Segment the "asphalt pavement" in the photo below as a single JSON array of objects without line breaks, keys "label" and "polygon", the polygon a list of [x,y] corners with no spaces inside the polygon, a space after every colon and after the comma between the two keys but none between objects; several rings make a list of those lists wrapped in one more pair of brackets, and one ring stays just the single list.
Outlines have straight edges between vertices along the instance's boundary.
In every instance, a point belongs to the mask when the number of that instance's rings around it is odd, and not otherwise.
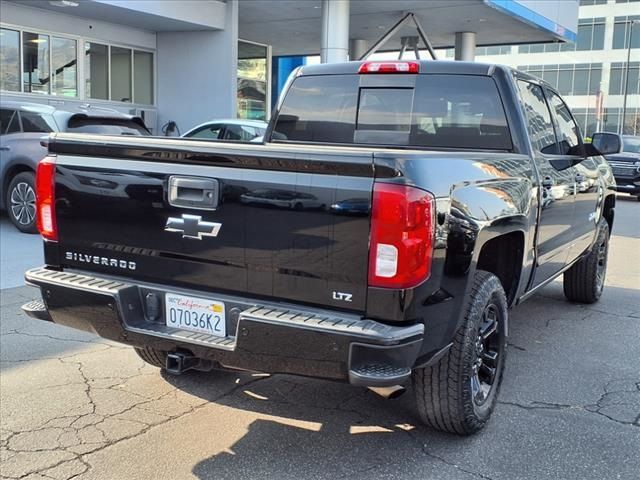
[{"label": "asphalt pavement", "polygon": [[20,305],[38,295],[32,288],[20,287],[22,269],[42,262],[39,238],[15,233],[3,218],[0,227],[2,256],[0,342],[0,472],[3,478],[38,479],[321,479],[507,479],[639,479],[640,461],[640,203],[622,194],[618,199],[605,292],[599,303],[587,306],[565,302],[558,280],[511,313],[508,365],[497,409],[485,431],[468,438],[435,432],[419,425],[414,409],[411,391],[396,400],[385,400],[364,389],[341,384],[283,375],[269,376],[230,372],[190,373],[178,377],[160,374],[159,370],[143,363],[130,348],[102,340],[93,335],[29,319],[20,312]]}]

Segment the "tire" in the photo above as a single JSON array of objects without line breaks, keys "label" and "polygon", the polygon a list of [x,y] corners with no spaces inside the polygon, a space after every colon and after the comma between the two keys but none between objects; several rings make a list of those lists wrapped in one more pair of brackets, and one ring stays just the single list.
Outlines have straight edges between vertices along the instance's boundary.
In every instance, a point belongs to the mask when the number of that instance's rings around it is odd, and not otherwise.
[{"label": "tire", "polygon": [[166,362],[167,352],[166,352],[149,347],[141,347],[143,348],[134,347],[135,351],[142,360],[151,365],[159,368],[163,370],[166,368]]},{"label": "tire", "polygon": [[419,415],[422,421],[431,428],[460,435],[470,435],[482,429],[489,419],[495,406],[502,379],[506,356],[506,324],[508,320],[508,309],[506,296],[498,278],[489,272],[477,271],[474,278],[470,297],[465,307],[464,320],[453,340],[453,344],[445,356],[434,365],[415,369],[412,373],[413,387]]},{"label": "tire", "polygon": [[636,197],[637,201],[639,201],[640,203],[640,195],[639,195]]},{"label": "tire", "polygon": [[604,288],[604,284],[606,273],[609,239],[609,227],[607,221],[602,218],[599,224],[596,240],[589,253],[576,263],[568,270],[563,274],[563,285],[565,297],[570,301],[574,302],[590,304],[598,301]]},{"label": "tire", "polygon": [[10,220],[18,230],[24,233],[37,233],[36,217],[35,188],[35,175],[31,172],[21,172],[12,178],[8,187],[5,202],[7,213]]}]

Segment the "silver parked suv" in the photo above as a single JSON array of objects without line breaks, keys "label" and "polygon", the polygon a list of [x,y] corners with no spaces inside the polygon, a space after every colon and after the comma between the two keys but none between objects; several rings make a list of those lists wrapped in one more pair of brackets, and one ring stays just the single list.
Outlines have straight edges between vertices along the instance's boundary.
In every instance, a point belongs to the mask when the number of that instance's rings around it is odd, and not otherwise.
[{"label": "silver parked suv", "polygon": [[6,101],[0,103],[0,209],[6,210],[11,221],[21,231],[27,233],[36,233],[34,176],[37,164],[46,155],[47,149],[40,142],[48,133],[63,131],[68,132],[119,135],[151,135],[141,118],[128,115],[110,109],[86,105],[61,109],[47,105]]}]

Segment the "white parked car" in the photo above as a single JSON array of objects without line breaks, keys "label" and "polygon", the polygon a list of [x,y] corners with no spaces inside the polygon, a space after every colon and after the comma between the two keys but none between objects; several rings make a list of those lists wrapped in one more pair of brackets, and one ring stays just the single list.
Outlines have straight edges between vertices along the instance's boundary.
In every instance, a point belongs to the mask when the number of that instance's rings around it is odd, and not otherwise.
[{"label": "white parked car", "polygon": [[252,142],[259,138],[261,140],[267,128],[267,123],[262,121],[237,119],[224,119],[220,120],[214,120],[198,125],[181,136],[185,138],[195,138],[203,140],[220,140],[243,141]]}]

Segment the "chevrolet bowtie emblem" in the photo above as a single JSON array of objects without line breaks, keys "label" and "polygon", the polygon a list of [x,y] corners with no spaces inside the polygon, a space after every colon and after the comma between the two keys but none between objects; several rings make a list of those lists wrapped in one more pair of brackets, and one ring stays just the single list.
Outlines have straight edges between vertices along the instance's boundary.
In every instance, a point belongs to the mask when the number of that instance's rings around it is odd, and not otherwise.
[{"label": "chevrolet bowtie emblem", "polygon": [[202,216],[183,214],[181,218],[169,217],[166,222],[165,231],[182,233],[182,238],[191,238],[201,240],[203,236],[208,236],[217,237],[222,224],[218,223],[202,221]]}]

